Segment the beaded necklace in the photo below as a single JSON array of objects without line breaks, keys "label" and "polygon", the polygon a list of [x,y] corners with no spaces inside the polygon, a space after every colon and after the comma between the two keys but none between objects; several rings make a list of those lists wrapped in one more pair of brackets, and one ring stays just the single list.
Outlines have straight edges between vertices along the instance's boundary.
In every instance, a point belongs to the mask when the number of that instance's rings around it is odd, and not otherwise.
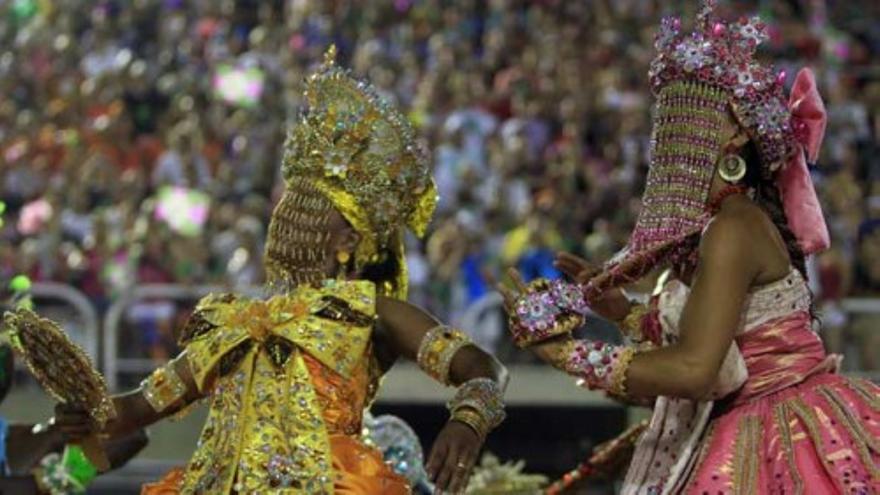
[{"label": "beaded necklace", "polygon": [[742,194],[744,195],[748,193],[749,189],[745,186],[737,184],[730,184],[717,193],[717,194],[706,203],[706,211],[713,215],[717,214],[720,210],[722,203],[729,197],[733,195]]}]

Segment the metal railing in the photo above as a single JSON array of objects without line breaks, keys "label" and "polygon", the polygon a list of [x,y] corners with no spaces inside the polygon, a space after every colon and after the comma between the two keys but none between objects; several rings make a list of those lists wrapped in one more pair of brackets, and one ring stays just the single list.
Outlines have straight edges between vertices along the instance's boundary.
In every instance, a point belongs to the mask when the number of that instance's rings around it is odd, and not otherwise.
[{"label": "metal railing", "polygon": [[[221,286],[186,286],[175,284],[149,284],[135,287],[111,305],[104,316],[103,324],[104,374],[110,389],[115,391],[119,381],[119,373],[146,373],[154,369],[157,363],[154,359],[135,357],[119,357],[119,330],[125,311],[132,304],[142,299],[183,300],[195,301],[211,293],[229,292],[230,288]],[[254,287],[239,291],[251,295],[259,294],[261,289]]]},{"label": "metal railing", "polygon": [[[145,299],[172,300],[179,301],[187,300],[195,301],[212,292],[227,292],[230,288],[219,286],[186,286],[175,284],[160,284],[137,286],[114,302],[104,314],[103,321],[88,297],[74,287],[64,284],[40,281],[32,286],[32,295],[36,299],[58,300],[72,307],[81,320],[83,329],[82,342],[87,353],[101,366],[110,387],[115,390],[119,383],[120,373],[145,373],[151,371],[157,364],[154,359],[139,357],[120,357],[120,330],[125,312],[132,304]],[[462,328],[471,329],[479,328],[488,321],[495,322],[494,317],[487,320],[487,316],[501,309],[503,301],[499,294],[491,292],[473,304],[463,313],[458,322]],[[842,301],[841,308],[850,315],[865,314],[880,314],[880,298],[850,298]],[[880,371],[852,373],[880,381]],[[259,287],[250,287],[242,291],[250,295],[259,295]]]},{"label": "metal railing", "polygon": [[45,299],[53,299],[62,301],[72,307],[79,315],[82,320],[83,328],[83,346],[85,350],[94,361],[100,356],[100,319],[96,309],[87,296],[77,289],[69,285],[51,282],[37,282],[32,285],[30,290],[32,298],[36,300]]},{"label": "metal railing", "polygon": [[[470,333],[470,337],[479,345],[485,349],[493,352],[497,350],[498,340],[503,337],[501,333],[505,331],[504,322],[497,310],[503,306],[503,298],[499,292],[491,292],[477,300],[461,314],[456,326]],[[483,330],[478,334],[473,334],[477,328]]]}]

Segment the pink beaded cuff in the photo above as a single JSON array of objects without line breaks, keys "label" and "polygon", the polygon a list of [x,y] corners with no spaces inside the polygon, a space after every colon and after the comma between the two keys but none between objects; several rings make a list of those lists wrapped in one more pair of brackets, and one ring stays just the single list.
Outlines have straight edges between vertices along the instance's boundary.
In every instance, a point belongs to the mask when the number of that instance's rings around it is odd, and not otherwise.
[{"label": "pink beaded cuff", "polygon": [[630,347],[612,345],[600,342],[584,341],[572,341],[567,361],[565,365],[566,371],[583,379],[587,387],[591,389],[602,389],[621,397],[626,397],[626,371],[634,355],[634,349]]},{"label": "pink beaded cuff", "polygon": [[559,335],[568,334],[583,323],[583,316],[588,312],[588,306],[578,285],[556,280],[551,282],[541,279],[530,284],[530,291],[523,295],[516,301],[513,312],[510,317],[510,327],[514,341],[520,347],[526,347]]}]

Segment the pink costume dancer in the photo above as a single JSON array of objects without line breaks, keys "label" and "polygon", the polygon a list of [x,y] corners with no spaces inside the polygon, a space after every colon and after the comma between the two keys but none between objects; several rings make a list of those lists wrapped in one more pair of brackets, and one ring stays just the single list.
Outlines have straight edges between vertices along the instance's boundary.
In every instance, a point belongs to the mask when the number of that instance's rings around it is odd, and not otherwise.
[{"label": "pink costume dancer", "polygon": [[[628,495],[680,493],[697,494],[880,493],[880,388],[866,381],[836,375],[840,357],[827,355],[813,328],[810,293],[801,270],[792,268],[784,279],[752,289],[745,300],[741,320],[710,395],[702,400],[657,396],[654,411],[648,430],[639,439],[621,493]],[[679,19],[665,19],[655,42],[659,52],[650,69],[652,88],[657,97],[651,163],[642,210],[627,248],[586,285],[538,282],[515,301],[510,323],[515,341],[523,348],[567,333],[579,323],[588,302],[609,289],[637,279],[665,264],[684,274],[697,263],[696,248],[713,215],[709,193],[716,167],[737,166],[720,158],[722,121],[730,111],[748,134],[761,160],[761,180],[776,182],[787,226],[805,256],[828,248],[828,233],[807,168],[807,159],[815,160],[824,131],[825,111],[810,70],[800,71],[788,99],[784,93],[784,77],[754,60],[755,47],[765,39],[764,26],[756,17],[728,24],[714,17],[714,1],[706,0],[693,34],[681,34]],[[674,345],[679,335],[679,320],[691,289],[675,278],[661,285],[649,304],[635,307],[621,325],[630,345],[620,346],[568,338],[550,363],[584,380],[587,386],[626,395],[627,369],[635,354],[657,347]],[[735,183],[744,177],[730,171],[717,170],[723,179]]]}]

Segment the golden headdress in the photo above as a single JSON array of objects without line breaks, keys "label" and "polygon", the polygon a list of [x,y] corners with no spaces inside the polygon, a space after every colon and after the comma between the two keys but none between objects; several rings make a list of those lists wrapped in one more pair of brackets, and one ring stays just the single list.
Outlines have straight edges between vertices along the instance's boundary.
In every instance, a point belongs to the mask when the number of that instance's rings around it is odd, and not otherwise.
[{"label": "golden headdress", "polygon": [[[330,47],[319,70],[307,78],[304,95],[306,107],[299,120],[291,129],[285,143],[282,171],[288,190],[318,191],[322,197],[311,201],[299,199],[300,204],[319,202],[326,197],[362,237],[353,258],[358,267],[377,262],[387,253],[399,258],[400,272],[393,287],[379,287],[380,291],[402,298],[406,295],[406,273],[403,255],[403,229],[408,226],[418,236],[423,236],[438,200],[426,155],[419,146],[410,122],[393,107],[381,99],[370,85],[356,79],[335,64],[336,47]],[[286,207],[280,205],[273,217],[267,252],[291,249],[280,244],[282,233],[291,234],[291,229],[285,228],[283,219],[296,220],[291,197]],[[285,266],[266,261],[270,277]],[[320,238],[320,231],[314,231],[311,239]]]}]

